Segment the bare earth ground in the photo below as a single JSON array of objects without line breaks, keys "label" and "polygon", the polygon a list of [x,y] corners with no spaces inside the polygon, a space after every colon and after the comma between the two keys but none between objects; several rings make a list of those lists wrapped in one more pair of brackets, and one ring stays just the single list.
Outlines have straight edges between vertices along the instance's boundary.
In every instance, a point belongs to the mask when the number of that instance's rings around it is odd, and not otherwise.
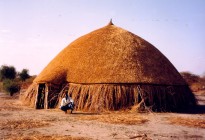
[{"label": "bare earth ground", "polygon": [[11,96],[1,93],[0,94],[0,139],[9,139],[16,140],[20,139],[25,140],[34,140],[39,139],[44,140],[48,139],[67,140],[81,140],[81,139],[85,140],[96,139],[100,140],[123,139],[123,140],[130,139],[192,139],[205,139],[205,91],[196,94],[196,96],[199,100],[200,105],[197,110],[192,113],[140,113],[123,111],[117,112],[109,112],[101,114],[88,113],[84,112],[74,112],[74,114],[66,114],[58,109],[38,110],[31,108],[22,105],[18,98],[18,95]]}]

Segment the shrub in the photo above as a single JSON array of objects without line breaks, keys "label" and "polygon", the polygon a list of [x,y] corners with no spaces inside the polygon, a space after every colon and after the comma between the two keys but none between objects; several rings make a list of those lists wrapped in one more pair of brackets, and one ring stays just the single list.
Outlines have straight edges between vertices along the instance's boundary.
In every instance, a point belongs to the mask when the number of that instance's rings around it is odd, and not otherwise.
[{"label": "shrub", "polygon": [[16,70],[13,66],[9,66],[3,65],[2,67],[1,65],[0,72],[0,80],[9,79],[15,79],[16,78],[16,74],[17,74]]},{"label": "shrub", "polygon": [[194,83],[196,83],[200,81],[200,76],[193,74],[189,72],[182,72],[180,73],[187,83],[190,85]]},{"label": "shrub", "polygon": [[15,93],[19,91],[19,87],[18,83],[14,81],[9,79],[5,79],[3,82],[3,88],[6,92],[10,94],[11,97],[14,93]]}]

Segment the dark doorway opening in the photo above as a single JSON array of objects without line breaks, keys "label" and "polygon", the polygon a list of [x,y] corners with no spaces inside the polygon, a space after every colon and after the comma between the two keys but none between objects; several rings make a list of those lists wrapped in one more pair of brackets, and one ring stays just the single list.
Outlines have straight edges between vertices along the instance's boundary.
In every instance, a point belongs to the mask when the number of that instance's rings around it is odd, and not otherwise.
[{"label": "dark doorway opening", "polygon": [[46,86],[44,82],[43,84],[39,84],[38,88],[38,92],[36,106],[37,109],[44,109],[45,94],[45,90]]}]

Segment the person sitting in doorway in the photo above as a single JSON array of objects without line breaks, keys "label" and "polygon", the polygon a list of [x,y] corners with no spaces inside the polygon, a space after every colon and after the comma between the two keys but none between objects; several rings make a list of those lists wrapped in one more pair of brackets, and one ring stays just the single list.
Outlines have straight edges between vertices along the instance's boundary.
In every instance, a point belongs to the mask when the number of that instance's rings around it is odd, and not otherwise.
[{"label": "person sitting in doorway", "polygon": [[68,95],[67,91],[65,95],[65,96],[62,100],[60,105],[60,109],[66,113],[67,115],[67,110],[71,109],[69,110],[71,110],[71,115],[74,109],[74,103],[73,99],[69,96]]}]

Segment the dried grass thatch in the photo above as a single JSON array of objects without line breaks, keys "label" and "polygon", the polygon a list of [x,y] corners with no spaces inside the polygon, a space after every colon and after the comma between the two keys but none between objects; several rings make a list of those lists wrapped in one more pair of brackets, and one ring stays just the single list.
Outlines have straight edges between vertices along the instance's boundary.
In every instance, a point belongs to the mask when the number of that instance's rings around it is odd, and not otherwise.
[{"label": "dried grass thatch", "polygon": [[28,105],[32,107],[36,106],[35,105],[36,98],[37,92],[37,84],[36,83],[32,83],[26,91],[27,92],[21,93],[20,98],[20,99],[24,105]]},{"label": "dried grass thatch", "polygon": [[136,35],[121,28],[109,24],[109,25],[94,31],[77,39],[60,52],[37,77],[34,81],[38,83],[41,82],[49,82],[59,84],[66,82],[77,83],[143,83],[175,85],[184,85],[185,82],[181,76],[175,68],[165,56],[157,49],[152,45],[143,39]]},{"label": "dried grass thatch", "polygon": [[[189,108],[189,106],[194,106],[196,102],[194,96],[188,87],[189,86],[172,86],[160,85],[126,84],[82,84],[68,83],[59,93],[54,96],[49,96],[48,103],[55,99],[53,107],[59,107],[61,99],[65,96],[66,90],[68,93],[74,100],[76,105],[75,109],[78,110],[97,112],[112,110],[131,109],[135,111],[153,110],[154,111],[182,111]],[[36,93],[31,94],[28,91],[23,99],[32,106],[35,107]],[[36,89],[37,85],[33,84],[30,89]],[[50,95],[52,92],[50,90]],[[32,90],[30,91],[36,91]]]},{"label": "dried grass thatch", "polygon": [[[187,108],[191,105],[195,105],[195,99],[186,83],[179,73],[166,57],[161,52],[148,42],[136,35],[112,24],[106,26],[81,37],[73,42],[59,53],[37,77],[34,81],[34,83],[24,96],[24,99],[31,104],[35,106],[33,103],[34,95],[36,100],[38,90],[33,90],[38,88],[39,83],[53,84],[58,86],[59,90],[51,90],[47,87],[45,107],[48,105],[53,97],[52,107],[56,107],[59,105],[59,101],[63,98],[66,89],[75,101],[77,110],[97,111],[116,110],[135,107],[139,104],[140,110],[147,109],[158,111],[177,111],[183,108]],[[56,94],[56,91],[60,93]]]},{"label": "dried grass thatch", "polygon": [[[143,106],[139,108],[135,108],[139,110],[139,111],[149,109],[147,110],[162,111],[180,111],[189,107],[195,105],[195,100],[194,96],[187,86],[177,86],[155,85],[150,85],[128,84],[78,84],[70,83],[67,85],[68,89],[68,93],[74,100],[76,104],[76,110],[95,111],[100,111],[115,110],[131,108],[136,105],[142,102]],[[63,90],[59,95],[58,99],[61,100],[65,95],[65,93]]]}]

